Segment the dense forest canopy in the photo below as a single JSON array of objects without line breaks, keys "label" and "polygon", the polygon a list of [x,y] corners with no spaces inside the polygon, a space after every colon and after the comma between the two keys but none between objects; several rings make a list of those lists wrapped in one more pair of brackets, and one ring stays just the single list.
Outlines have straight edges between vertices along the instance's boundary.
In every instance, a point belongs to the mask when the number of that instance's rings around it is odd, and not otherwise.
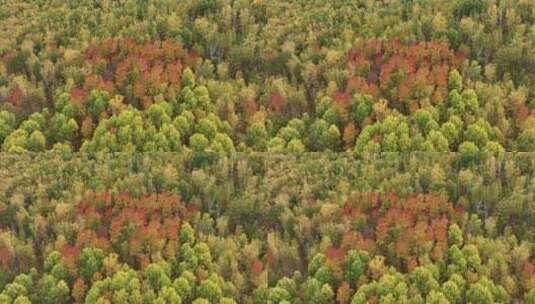
[{"label": "dense forest canopy", "polygon": [[1,8],[0,60],[0,140],[4,152],[41,151],[52,149],[92,152],[98,151],[181,152],[185,150],[233,153],[253,151],[284,152],[324,151],[372,152],[453,151],[465,153],[486,152],[496,155],[508,151],[535,152],[535,25],[535,3],[527,0],[384,1],[247,1],[243,0],[153,1],[25,1],[7,0]]},{"label": "dense forest canopy", "polygon": [[535,208],[533,202],[535,190],[535,158],[533,154],[476,157],[468,159],[457,154],[385,154],[360,157],[335,153],[221,155],[217,154],[129,153],[98,155],[44,153],[6,156],[0,159],[0,269],[1,301],[8,303],[310,303],[506,303],[514,302],[533,303],[535,295],[535,263],[533,252],[535,237]]},{"label": "dense forest canopy", "polygon": [[66,303],[323,304],[332,303],[535,303],[535,2],[531,0],[89,0],[3,0],[0,9],[0,303]]}]

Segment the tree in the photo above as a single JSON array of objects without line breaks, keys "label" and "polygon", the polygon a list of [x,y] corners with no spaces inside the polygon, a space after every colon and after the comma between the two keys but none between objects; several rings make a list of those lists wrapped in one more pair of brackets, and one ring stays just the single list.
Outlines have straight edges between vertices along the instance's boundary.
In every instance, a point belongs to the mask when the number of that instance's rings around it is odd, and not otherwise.
[{"label": "tree", "polygon": [[473,143],[479,147],[483,147],[487,142],[489,139],[489,137],[485,129],[481,126],[477,124],[473,124],[469,126],[468,127],[464,136],[466,140]]},{"label": "tree", "polygon": [[79,128],[77,122],[72,118],[67,118],[64,114],[59,113],[52,117],[50,123],[50,128],[47,137],[51,142],[56,143],[60,143],[66,141],[72,141],[77,138],[77,132]]},{"label": "tree", "polygon": [[183,276],[182,276],[178,278],[173,282],[173,286],[177,293],[181,298],[182,300],[186,301],[191,299],[193,292],[189,281]]},{"label": "tree", "polygon": [[88,98],[87,105],[87,109],[92,116],[96,119],[98,119],[103,112],[108,108],[109,102],[109,95],[106,91],[96,90],[92,90]]},{"label": "tree", "polygon": [[441,288],[441,292],[445,298],[450,302],[448,303],[456,303],[460,301],[461,299],[461,292],[458,286],[452,281],[448,281],[443,284]]},{"label": "tree", "polygon": [[157,303],[182,304],[182,300],[175,290],[175,289],[168,287],[163,287],[160,291],[156,300]]},{"label": "tree", "polygon": [[467,291],[466,298],[467,303],[473,304],[478,303],[484,303],[482,304],[490,303],[494,303],[494,298],[491,291],[486,287],[479,283],[475,283],[477,284],[472,284]]},{"label": "tree", "polygon": [[463,244],[463,233],[459,226],[456,224],[454,224],[449,227],[448,232],[448,244],[451,246],[455,245],[460,248]]},{"label": "tree", "polygon": [[207,279],[202,282],[201,283],[197,292],[199,297],[204,298],[208,300],[212,303],[218,303],[223,294],[222,293],[221,289],[218,284],[211,279]]},{"label": "tree", "polygon": [[363,124],[365,118],[370,116],[372,113],[374,102],[374,100],[372,96],[368,94],[363,95],[358,93],[353,96],[352,101],[350,108],[350,115],[351,119],[359,125]]},{"label": "tree", "polygon": [[[111,297],[114,302],[117,301],[137,303],[141,303],[143,300],[143,296],[140,292],[141,288],[141,282],[138,273],[130,268],[125,270],[122,270],[116,273],[111,277],[107,277],[101,280],[94,282],[87,294],[85,301],[85,303],[97,303],[106,299],[106,297]],[[154,294],[154,290],[149,290],[144,296],[148,297],[152,294]]]},{"label": "tree", "polygon": [[103,264],[104,254],[101,249],[85,248],[81,251],[80,260],[80,274],[87,282],[91,281],[93,275],[101,270]]},{"label": "tree", "polygon": [[30,304],[31,302],[28,297],[24,296],[20,296],[16,298],[13,302],[13,304]]},{"label": "tree", "polygon": [[4,142],[4,140],[7,136],[13,132],[15,128],[16,118],[14,114],[10,112],[6,111],[1,111],[0,114],[0,142]]},{"label": "tree", "polygon": [[518,138],[518,151],[527,152],[531,152],[535,151],[535,128],[530,128],[523,131]]},{"label": "tree", "polygon": [[476,159],[478,155],[479,151],[479,149],[476,144],[473,143],[469,141],[464,141],[459,147],[459,152],[462,158],[465,162],[470,162]]},{"label": "tree", "polygon": [[221,153],[231,154],[235,152],[235,149],[234,144],[232,140],[227,134],[221,133],[217,133],[214,138],[211,145],[211,150],[216,152]]},{"label": "tree", "polygon": [[198,122],[197,127],[197,131],[198,133],[203,135],[208,139],[210,140],[214,138],[216,134],[217,130],[217,126],[216,125],[213,121],[206,119],[202,119]]},{"label": "tree", "polygon": [[182,79],[182,84],[184,87],[188,87],[191,88],[195,87],[195,78],[193,73],[191,69],[190,68],[186,68],[183,72]]},{"label": "tree", "polygon": [[437,291],[431,291],[426,298],[426,303],[443,304],[445,304],[450,303],[445,296],[441,292]]},{"label": "tree", "polygon": [[169,277],[170,273],[169,266],[164,262],[158,264],[151,264],[144,270],[144,275],[151,287],[155,290],[160,290],[165,287],[171,286],[172,281]]},{"label": "tree", "polygon": [[28,59],[31,54],[27,51],[25,50],[23,51],[19,51],[15,52],[15,54],[9,57],[8,57],[6,65],[7,71],[8,73],[13,74],[21,74],[28,73],[28,69],[27,62]]},{"label": "tree", "polygon": [[194,151],[199,152],[205,151],[209,144],[209,141],[204,134],[202,134],[196,133],[190,137],[189,144],[189,145]]},{"label": "tree", "polygon": [[61,303],[69,303],[70,299],[70,292],[69,288],[67,284],[64,280],[59,280],[55,277],[53,275],[45,274],[41,279],[38,284],[38,288],[37,295],[41,302],[46,304]]},{"label": "tree", "polygon": [[[437,280],[438,279],[429,268],[421,266],[413,271],[410,276],[412,284],[418,289],[420,294],[425,295],[430,295],[432,291],[437,292],[440,286]],[[436,295],[433,297],[437,297]]]},{"label": "tree", "polygon": [[268,134],[264,123],[256,122],[248,128],[247,133],[247,137],[246,142],[249,147],[253,147],[257,151],[265,151],[267,147]]},{"label": "tree", "polygon": [[449,74],[448,85],[448,89],[451,91],[456,90],[457,92],[461,92],[463,88],[463,82],[462,78],[460,74],[457,70],[451,70]]},{"label": "tree", "polygon": [[525,296],[525,303],[530,304],[531,304],[535,303],[535,292],[533,289],[529,291]]},{"label": "tree", "polygon": [[356,284],[361,275],[363,275],[367,268],[367,265],[370,259],[369,254],[365,251],[358,251],[350,250],[346,255],[344,265],[345,278],[352,288],[356,287]]},{"label": "tree", "polygon": [[72,296],[76,302],[77,303],[83,303],[83,301],[85,297],[87,286],[83,279],[82,278],[78,278],[74,284],[72,290]]},{"label": "tree", "polygon": [[157,103],[150,106],[148,110],[148,117],[151,122],[155,127],[160,128],[165,124],[167,124],[171,123],[171,117],[170,117],[172,110],[170,105],[163,101],[158,103]]}]

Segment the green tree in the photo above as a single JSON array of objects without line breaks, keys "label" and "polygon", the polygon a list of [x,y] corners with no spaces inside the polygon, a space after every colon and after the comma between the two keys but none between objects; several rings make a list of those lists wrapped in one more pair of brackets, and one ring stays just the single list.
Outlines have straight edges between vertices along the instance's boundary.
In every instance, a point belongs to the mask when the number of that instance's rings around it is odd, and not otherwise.
[{"label": "green tree", "polygon": [[80,274],[86,281],[90,281],[95,273],[99,272],[103,264],[104,254],[102,250],[97,248],[84,248],[81,253],[80,258]]},{"label": "green tree", "polygon": [[358,251],[350,250],[346,255],[344,263],[345,267],[344,268],[345,278],[353,288],[356,287],[357,280],[364,274],[367,269],[368,263],[370,259],[369,254],[365,251]]},{"label": "green tree", "polygon": [[15,130],[16,118],[14,114],[7,111],[0,111],[0,142],[3,142],[5,138]]},{"label": "green tree", "polygon": [[194,150],[192,151],[200,152],[205,151],[205,150],[209,145],[209,141],[204,134],[195,133],[197,134],[192,135],[189,140],[189,146]]},{"label": "green tree", "polygon": [[199,297],[204,298],[208,300],[212,303],[219,303],[219,301],[223,295],[221,289],[217,283],[210,279],[201,282],[201,284],[200,284],[197,292]]},{"label": "green tree", "polygon": [[479,283],[475,283],[477,284],[472,284],[467,291],[466,298],[467,303],[473,304],[478,303],[486,304],[489,303],[494,303],[494,298],[492,293],[488,288],[483,285]]},{"label": "green tree", "polygon": [[107,92],[105,91],[96,90],[92,90],[89,95],[87,103],[88,103],[87,108],[88,112],[92,114],[94,118],[98,118],[102,112],[103,113],[107,108],[109,103],[109,96]]}]

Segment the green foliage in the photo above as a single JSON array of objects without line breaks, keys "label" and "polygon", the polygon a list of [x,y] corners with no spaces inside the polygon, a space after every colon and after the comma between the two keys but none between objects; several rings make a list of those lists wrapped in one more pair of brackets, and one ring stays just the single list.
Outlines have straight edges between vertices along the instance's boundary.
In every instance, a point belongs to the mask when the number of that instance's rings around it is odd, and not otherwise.
[{"label": "green foliage", "polygon": [[144,117],[143,113],[135,109],[130,108],[125,110],[118,115],[102,121],[96,128],[92,139],[83,143],[81,150],[85,152],[96,152],[100,151],[117,152],[143,152],[160,151],[165,152],[169,151],[176,152],[180,151],[182,147],[181,134],[170,121],[168,116],[156,109],[163,109],[158,105],[153,105],[149,114],[149,118]]},{"label": "green foliage", "polygon": [[350,251],[346,254],[345,263],[345,268],[344,266],[345,274],[345,279],[350,283],[352,287],[355,287],[358,280],[365,272],[367,268],[370,257],[368,253],[364,251]]},{"label": "green foliage", "polygon": [[7,70],[8,73],[13,74],[22,74],[26,72],[27,70],[27,61],[30,55],[30,52],[26,51],[16,51],[15,54],[7,58],[6,66]]},{"label": "green foliage", "polygon": [[1,111],[0,114],[0,141],[4,142],[4,139],[14,131],[16,122],[16,118],[15,115],[7,111]]},{"label": "green foliage", "polygon": [[107,109],[109,100],[109,97],[107,92],[96,90],[92,90],[88,99],[87,105],[87,109],[90,114],[97,118]]},{"label": "green foliage", "polygon": [[189,140],[189,145],[194,151],[199,152],[203,151],[208,148],[209,142],[208,138],[203,134],[196,133],[191,136]]},{"label": "green foliage", "polygon": [[531,129],[524,130],[521,134],[518,139],[519,146],[518,147],[519,151],[530,152],[534,152],[535,150],[535,128],[529,128]]},{"label": "green foliage", "polygon": [[463,244],[463,236],[462,231],[459,227],[458,225],[454,224],[449,227],[448,234],[448,243],[450,246],[454,245],[460,248]]},{"label": "green foliage", "polygon": [[352,99],[351,110],[350,112],[352,120],[358,123],[358,124],[362,124],[365,118],[371,115],[373,108],[374,101],[372,96],[370,95],[355,94]]},{"label": "green foliage", "polygon": [[95,273],[97,273],[101,269],[103,262],[104,254],[102,250],[89,248],[83,248],[80,258],[80,274],[86,281],[90,281]]}]

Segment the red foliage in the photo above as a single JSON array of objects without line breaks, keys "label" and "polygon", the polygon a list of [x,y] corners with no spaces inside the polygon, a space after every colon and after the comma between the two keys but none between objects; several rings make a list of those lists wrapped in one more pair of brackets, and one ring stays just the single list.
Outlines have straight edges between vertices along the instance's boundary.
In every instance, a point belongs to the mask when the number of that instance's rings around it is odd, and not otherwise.
[{"label": "red foliage", "polygon": [[195,66],[200,59],[200,56],[196,51],[192,50],[187,55],[184,61],[185,61],[186,65],[191,66]]},{"label": "red foliage", "polygon": [[345,252],[344,250],[339,248],[332,247],[328,249],[327,248],[326,256],[328,261],[342,261],[345,256]]},{"label": "red foliage", "polygon": [[248,100],[244,102],[243,106],[243,110],[247,118],[249,118],[253,117],[256,112],[258,111],[259,107],[257,103],[253,100]]},{"label": "red foliage", "polygon": [[[377,96],[378,94],[378,88],[375,84],[375,79],[367,80],[365,78],[358,76],[354,76],[349,79],[346,87],[346,91],[349,93],[355,92],[356,91],[360,92],[364,94],[368,94],[373,96]],[[370,75],[374,75],[376,74],[370,73]]]},{"label": "red foliage", "polygon": [[347,118],[348,113],[348,107],[350,106],[351,98],[351,94],[350,94],[346,92],[336,92],[333,94],[333,98],[334,104],[337,110],[341,117],[346,118]]},{"label": "red foliage", "polygon": [[270,104],[270,109],[274,111],[276,113],[281,113],[283,109],[284,105],[284,99],[282,95],[279,92],[275,91],[271,93]]},{"label": "red foliage", "polygon": [[252,263],[251,265],[251,269],[254,275],[255,274],[260,274],[263,270],[263,264],[259,259],[255,259]]},{"label": "red foliage", "polygon": [[523,104],[519,104],[516,108],[516,121],[518,125],[520,125],[528,118],[530,114],[530,110],[528,106],[526,104],[522,103]]},{"label": "red foliage", "polygon": [[79,247],[75,245],[71,245],[67,244],[62,247],[60,251],[61,255],[61,262],[74,277],[77,273],[78,258],[79,258],[81,250],[80,247]]},{"label": "red foliage", "polygon": [[72,295],[75,300],[79,303],[83,302],[83,298],[84,298],[87,287],[83,279],[78,277],[74,284],[72,290]]},{"label": "red foliage", "polygon": [[273,262],[273,253],[271,249],[271,248],[268,247],[266,251],[266,255],[267,263],[268,266],[271,266]]},{"label": "red foliage", "polygon": [[15,86],[12,90],[7,100],[18,108],[21,106],[24,96],[24,95],[23,91],[18,87],[20,86]]},{"label": "red foliage", "polygon": [[525,280],[523,281],[527,281],[533,277],[535,273],[535,265],[527,261],[526,261],[523,266],[522,273],[522,278]]},{"label": "red foliage", "polygon": [[357,227],[356,231],[346,233],[342,242],[342,248],[349,250],[353,247],[355,243],[360,244],[366,239],[376,242],[381,253],[400,263],[408,263],[411,258],[417,258],[424,248],[435,248],[432,256],[437,257],[441,256],[443,251],[447,249],[447,228],[457,217],[460,212],[454,208],[445,195],[439,194],[425,194],[412,195],[404,199],[399,198],[395,193],[381,193],[371,192],[369,193],[355,193],[344,206],[342,211],[343,217],[350,227]]},{"label": "red foliage", "polygon": [[449,47],[447,43],[437,41],[423,42],[416,42],[408,44],[401,43],[399,39],[377,39],[360,40],[347,55],[347,64],[350,71],[354,73],[347,82],[347,92],[351,94],[356,91],[372,95],[378,98],[386,98],[399,107],[407,111],[413,111],[418,108],[418,102],[425,98],[431,97],[437,89],[446,88],[449,71],[459,66],[465,58],[460,54],[455,54]]},{"label": "red foliage", "polygon": [[169,194],[153,194],[136,198],[129,192],[113,194],[107,190],[98,194],[90,193],[77,205],[76,210],[77,217],[84,226],[78,234],[77,243],[79,247],[89,246],[106,249],[110,245],[116,248],[126,248],[127,252],[119,250],[120,253],[129,257],[136,257],[141,263],[153,252],[161,249],[167,243],[178,239],[181,222],[191,214],[182,203],[179,197]]},{"label": "red foliage", "polygon": [[10,250],[5,246],[1,246],[0,249],[0,266],[2,266],[4,268],[8,268],[11,262],[12,256],[12,254]]},{"label": "red foliage", "polygon": [[63,258],[76,258],[79,256],[80,252],[80,248],[79,248],[76,246],[68,245],[64,245],[62,249],[61,250],[61,254]]},{"label": "red foliage", "polygon": [[418,263],[416,259],[415,258],[411,258],[408,260],[407,267],[408,271],[411,272],[418,266]]},{"label": "red foliage", "polygon": [[70,91],[71,99],[77,104],[81,104],[86,101],[88,94],[86,90],[78,88],[72,88]]}]

